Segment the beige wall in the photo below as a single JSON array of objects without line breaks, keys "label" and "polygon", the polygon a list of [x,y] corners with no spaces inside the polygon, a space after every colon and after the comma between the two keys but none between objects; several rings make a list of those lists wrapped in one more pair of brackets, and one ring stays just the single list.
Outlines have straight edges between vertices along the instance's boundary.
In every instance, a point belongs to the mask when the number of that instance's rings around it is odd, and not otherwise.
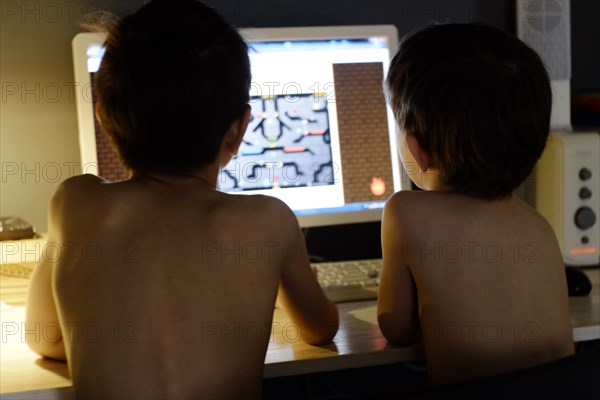
[{"label": "beige wall", "polygon": [[103,9],[119,14],[123,14],[139,7],[142,1],[113,2],[109,1],[2,1],[0,3],[0,148],[0,216],[20,216],[31,223],[40,231],[45,231],[47,227],[46,215],[48,201],[59,183],[70,176],[81,172],[80,162],[71,47],[71,41],[75,34],[83,30],[78,26],[87,12]]}]

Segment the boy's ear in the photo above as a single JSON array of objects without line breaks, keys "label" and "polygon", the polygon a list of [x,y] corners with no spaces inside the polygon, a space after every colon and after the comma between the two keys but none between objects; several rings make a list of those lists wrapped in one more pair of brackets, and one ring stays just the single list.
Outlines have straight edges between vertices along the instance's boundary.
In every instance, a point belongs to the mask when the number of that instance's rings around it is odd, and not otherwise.
[{"label": "boy's ear", "polygon": [[407,133],[406,136],[406,143],[409,151],[418,165],[421,172],[424,173],[430,168],[430,160],[428,155],[422,148],[413,134]]},{"label": "boy's ear", "polygon": [[250,105],[246,105],[243,112],[241,114],[233,123],[226,134],[223,141],[223,145],[229,156],[233,156],[237,154],[240,145],[249,123],[251,109]]}]

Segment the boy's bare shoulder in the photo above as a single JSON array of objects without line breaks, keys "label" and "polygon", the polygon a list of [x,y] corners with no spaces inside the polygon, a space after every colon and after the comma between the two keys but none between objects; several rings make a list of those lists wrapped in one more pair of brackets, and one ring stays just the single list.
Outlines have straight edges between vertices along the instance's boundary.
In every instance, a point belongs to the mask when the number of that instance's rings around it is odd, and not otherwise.
[{"label": "boy's bare shoulder", "polygon": [[412,238],[418,235],[420,239],[434,235],[443,236],[451,232],[478,236],[493,234],[501,237],[505,234],[509,237],[538,238],[547,242],[556,241],[553,229],[540,213],[528,204],[514,195],[509,198],[500,200],[489,200],[473,198],[452,192],[412,191],[401,191],[392,195],[386,204],[384,212],[384,223],[388,223],[391,229],[404,236],[408,235]]},{"label": "boy's bare shoulder", "polygon": [[393,194],[387,201],[384,210],[384,218],[389,219],[400,220],[406,223],[412,222],[421,224],[425,223],[428,218],[436,218],[435,215],[439,216],[440,212],[447,208],[453,203],[455,207],[457,201],[451,193],[424,191],[400,191]]},{"label": "boy's bare shoulder", "polygon": [[435,226],[440,217],[440,210],[439,205],[444,203],[444,200],[439,197],[436,192],[422,191],[400,191],[393,194],[387,201],[384,208],[382,223],[384,239],[394,241],[401,240],[406,241],[421,240],[423,236]]},{"label": "boy's bare shoulder", "polygon": [[238,204],[242,206],[256,207],[258,209],[271,210],[274,212],[285,212],[289,210],[291,212],[288,207],[283,201],[272,196],[256,194],[257,195],[245,195],[231,194],[221,193],[225,196],[231,201]]},{"label": "boy's bare shoulder", "polygon": [[288,231],[292,228],[298,228],[297,220],[291,209],[281,200],[271,196],[263,195],[241,195],[218,193],[226,200],[221,203],[222,207],[228,208],[231,212],[240,213],[251,216],[252,219],[261,221],[260,227],[264,228],[268,227],[272,230],[284,232]]},{"label": "boy's bare shoulder", "polygon": [[75,198],[82,196],[89,195],[89,191],[91,187],[100,185],[107,182],[103,178],[90,174],[79,175],[71,177],[60,183],[53,195],[50,202],[50,207],[54,209],[75,200]]},{"label": "boy's bare shoulder", "polygon": [[396,209],[404,205],[424,206],[428,203],[432,202],[436,196],[435,197],[435,192],[426,191],[422,191],[402,190],[391,195],[388,199],[386,203],[386,207],[390,207]]},{"label": "boy's bare shoulder", "polygon": [[101,177],[92,174],[86,173],[87,174],[78,175],[70,177],[59,184],[59,188],[70,188],[92,184],[96,184],[107,183],[107,181]]},{"label": "boy's bare shoulder", "polygon": [[388,199],[386,206],[405,210],[416,209],[422,210],[433,209],[439,210],[445,208],[466,205],[475,200],[462,195],[452,192],[431,191],[419,190],[404,190],[395,193]]}]

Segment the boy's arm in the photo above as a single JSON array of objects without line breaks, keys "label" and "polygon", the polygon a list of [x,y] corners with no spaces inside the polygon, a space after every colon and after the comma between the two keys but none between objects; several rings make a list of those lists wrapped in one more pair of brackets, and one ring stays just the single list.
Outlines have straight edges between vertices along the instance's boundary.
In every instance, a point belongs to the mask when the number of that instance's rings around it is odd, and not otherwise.
[{"label": "boy's arm", "polygon": [[[33,351],[42,356],[60,360],[66,360],[66,356],[62,332],[58,316],[56,304],[52,289],[52,279],[54,267],[51,257],[47,256],[48,252],[43,250],[39,261],[35,267],[31,277],[27,295],[25,324],[27,333],[25,337],[26,342]],[[48,244],[56,243],[54,228],[57,223],[56,215],[62,194],[60,187],[51,200],[49,209]]]},{"label": "boy's arm", "polygon": [[288,227],[288,233],[284,235],[290,241],[281,243],[283,248],[284,262],[279,289],[278,298],[293,322],[297,324],[302,333],[302,340],[310,344],[325,344],[331,342],[337,332],[339,324],[338,308],[326,297],[317,280],[315,274],[310,266],[303,236],[298,226],[295,216],[288,208],[285,220],[290,222],[282,225]]},{"label": "boy's arm", "polygon": [[407,346],[417,343],[419,339],[419,327],[417,293],[414,281],[407,263],[405,251],[406,247],[401,222],[401,206],[407,206],[398,204],[399,196],[393,196],[386,204],[383,215],[382,224],[382,239],[383,267],[381,276],[378,297],[378,323],[383,334],[390,343],[401,346]]}]

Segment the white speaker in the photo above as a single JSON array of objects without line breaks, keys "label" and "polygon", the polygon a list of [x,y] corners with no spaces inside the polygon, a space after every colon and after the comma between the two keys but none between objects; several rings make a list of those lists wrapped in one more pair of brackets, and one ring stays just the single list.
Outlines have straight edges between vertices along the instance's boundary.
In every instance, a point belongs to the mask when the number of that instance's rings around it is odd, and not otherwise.
[{"label": "white speaker", "polygon": [[570,7],[570,0],[519,0],[516,2],[517,8],[517,34],[520,39],[535,50],[541,57],[549,74],[552,83],[553,95],[553,105],[551,121],[552,130],[570,130],[570,94],[571,60]]},{"label": "white speaker", "polygon": [[551,133],[545,150],[536,167],[533,182],[535,189],[533,202],[536,208],[551,224],[558,238],[565,264],[569,266],[583,266],[598,265],[600,258],[600,220],[600,133]]}]

